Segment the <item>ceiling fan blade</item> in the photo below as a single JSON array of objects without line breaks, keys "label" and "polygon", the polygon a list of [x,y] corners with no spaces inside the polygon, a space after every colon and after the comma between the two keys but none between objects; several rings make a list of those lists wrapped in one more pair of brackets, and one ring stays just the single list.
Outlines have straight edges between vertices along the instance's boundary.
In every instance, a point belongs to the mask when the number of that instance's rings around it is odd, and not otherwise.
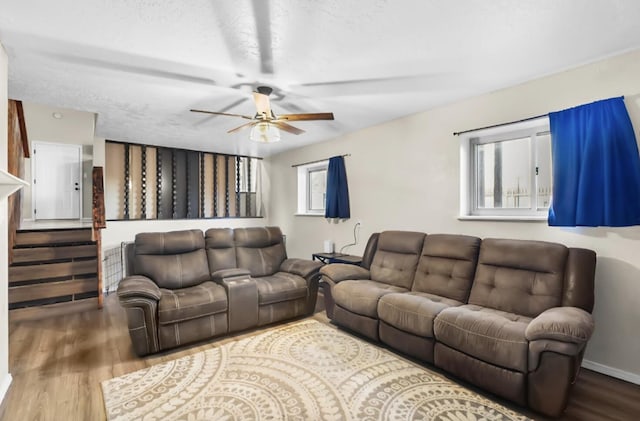
[{"label": "ceiling fan blade", "polygon": [[230,79],[226,70],[190,65],[183,62],[154,58],[132,53],[128,53],[120,49],[112,49],[102,46],[85,44],[79,40],[69,41],[33,33],[3,29],[3,46],[20,51],[22,56],[28,52],[36,57],[50,59],[65,65],[74,65],[127,74],[135,74],[145,77],[161,78],[208,86],[224,86],[235,79],[232,75]]},{"label": "ceiling fan blade", "polygon": [[270,19],[271,13],[269,2],[261,0],[252,0],[257,39],[259,48],[260,58],[260,69],[263,74],[274,74],[273,57],[273,46],[271,28],[271,23]]},{"label": "ceiling fan blade", "polygon": [[[362,96],[370,95],[391,94],[411,92],[440,91],[451,87],[453,82],[459,80],[459,76],[453,73],[430,73],[406,76],[373,78],[306,83],[291,87],[296,93],[309,97]],[[464,83],[469,82],[465,80]]]},{"label": "ceiling fan blade", "polygon": [[246,119],[253,120],[253,117],[237,114],[210,111],[204,110],[194,109],[190,109],[191,112],[206,113],[206,114],[219,115],[227,116],[238,117]]},{"label": "ceiling fan blade", "polygon": [[227,133],[233,133],[244,130],[255,125],[259,123],[259,121],[254,121],[247,123],[232,129],[228,130]]},{"label": "ceiling fan blade", "polygon": [[[247,96],[242,98],[224,107],[219,111],[217,112],[225,112],[229,110],[234,108],[240,104],[248,100]],[[206,123],[210,120],[216,118],[216,114],[212,114],[202,118],[203,119],[196,123],[195,122],[195,126],[199,126]]]},{"label": "ceiling fan blade", "polygon": [[330,112],[328,113],[312,113],[290,114],[282,114],[277,116],[277,120],[298,121],[324,120],[334,120],[334,115]]},{"label": "ceiling fan blade", "polygon": [[253,96],[256,107],[257,113],[260,115],[266,115],[269,119],[272,115],[270,105],[269,97],[266,95],[257,92],[253,92]]},{"label": "ceiling fan blade", "polygon": [[283,122],[279,121],[272,121],[271,123],[280,129],[289,133],[291,133],[297,135],[304,133],[305,131],[301,129],[295,127]]}]

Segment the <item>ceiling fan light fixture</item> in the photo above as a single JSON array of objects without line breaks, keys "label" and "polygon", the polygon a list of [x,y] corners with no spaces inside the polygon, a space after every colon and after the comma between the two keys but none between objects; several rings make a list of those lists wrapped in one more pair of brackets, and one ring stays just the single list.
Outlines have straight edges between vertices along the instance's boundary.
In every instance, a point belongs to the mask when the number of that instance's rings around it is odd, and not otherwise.
[{"label": "ceiling fan light fixture", "polygon": [[265,121],[257,124],[251,129],[250,136],[250,140],[261,143],[272,143],[277,142],[281,140],[281,136],[280,131],[276,126]]},{"label": "ceiling fan light fixture", "polygon": [[272,88],[264,86],[259,86],[253,94],[253,98],[256,110],[256,114],[253,116],[214,111],[192,109],[189,111],[194,112],[243,118],[250,121],[250,122],[228,130],[227,133],[235,133],[247,129],[251,127],[250,140],[261,143],[271,143],[281,141],[281,130],[294,135],[299,135],[306,132],[303,130],[288,123],[290,122],[301,121],[328,120],[334,120],[334,116],[332,112],[314,113],[301,113],[276,115],[271,108],[269,96],[272,92]]}]

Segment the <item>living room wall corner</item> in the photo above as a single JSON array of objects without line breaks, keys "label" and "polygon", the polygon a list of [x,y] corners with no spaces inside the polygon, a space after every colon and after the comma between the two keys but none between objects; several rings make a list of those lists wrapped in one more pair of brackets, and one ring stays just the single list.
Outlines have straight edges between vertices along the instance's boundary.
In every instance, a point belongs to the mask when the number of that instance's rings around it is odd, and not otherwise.
[{"label": "living room wall corner", "polygon": [[[0,220],[0,401],[1,403],[11,382],[11,376],[9,372],[8,361],[8,257],[8,250],[7,199],[0,197],[0,215],[4,215]],[[8,109],[8,57],[1,43],[0,46],[0,149],[6,152],[0,155],[0,169],[7,171],[7,159]]]}]

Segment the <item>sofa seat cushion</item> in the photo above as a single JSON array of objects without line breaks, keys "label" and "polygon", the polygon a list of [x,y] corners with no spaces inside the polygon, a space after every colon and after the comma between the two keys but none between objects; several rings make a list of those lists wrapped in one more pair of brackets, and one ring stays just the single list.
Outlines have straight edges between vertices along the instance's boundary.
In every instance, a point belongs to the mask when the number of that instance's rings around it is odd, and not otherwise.
[{"label": "sofa seat cushion", "polygon": [[299,299],[307,296],[308,292],[308,286],[306,280],[300,276],[284,272],[278,272],[270,276],[266,276],[255,278],[258,291],[258,305],[267,305],[287,301]]},{"label": "sofa seat cushion", "polygon": [[380,298],[387,294],[394,293],[407,292],[407,289],[383,283],[370,280],[350,280],[337,283],[332,292],[335,303],[341,307],[353,313],[374,318],[378,317],[377,309]]},{"label": "sofa seat cushion", "polygon": [[378,306],[378,315],[379,319],[396,328],[409,333],[419,336],[433,338],[433,325],[435,317],[443,310],[452,306],[459,306],[463,303],[432,294],[416,292],[410,292],[408,293],[393,293],[385,295],[380,299]]},{"label": "sofa seat cushion", "polygon": [[176,323],[227,311],[227,298],[225,288],[211,281],[207,281],[195,286],[178,289],[161,289],[161,297],[158,306],[158,320],[160,324],[167,324]]},{"label": "sofa seat cushion", "polygon": [[528,342],[525,336],[525,330],[532,319],[528,317],[475,305],[464,305],[457,307],[451,307],[443,310],[436,318],[434,325],[434,331],[436,340],[454,349],[493,365],[526,373],[528,365]]}]

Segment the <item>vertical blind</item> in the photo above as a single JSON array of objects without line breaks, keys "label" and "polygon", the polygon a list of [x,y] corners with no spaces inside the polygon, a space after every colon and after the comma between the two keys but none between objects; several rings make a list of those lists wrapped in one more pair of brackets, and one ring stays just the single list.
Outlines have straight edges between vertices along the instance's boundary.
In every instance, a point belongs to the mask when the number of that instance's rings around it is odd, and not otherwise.
[{"label": "vertical blind", "polygon": [[180,149],[107,141],[106,146],[105,181],[105,197],[107,220],[182,219],[252,217],[260,216],[259,158],[195,151]]}]

